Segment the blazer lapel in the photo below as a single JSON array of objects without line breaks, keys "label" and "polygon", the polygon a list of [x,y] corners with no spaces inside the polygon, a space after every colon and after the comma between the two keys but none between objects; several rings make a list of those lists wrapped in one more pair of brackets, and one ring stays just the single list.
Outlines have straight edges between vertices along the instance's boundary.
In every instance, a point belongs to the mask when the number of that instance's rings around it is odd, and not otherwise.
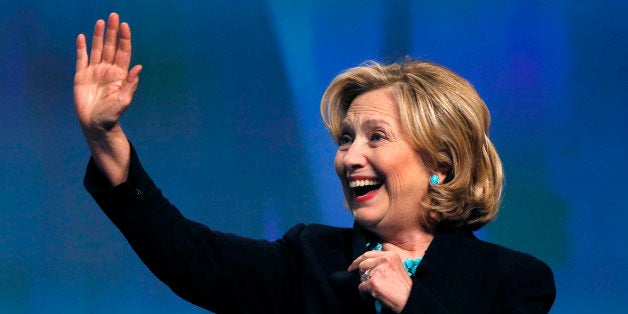
[{"label": "blazer lapel", "polygon": [[[341,300],[346,300],[345,304],[353,304],[353,308],[347,308],[342,313],[375,313],[374,299],[368,297],[363,299],[358,289],[360,282],[360,275],[358,271],[349,272],[344,270],[330,274],[329,278],[335,293],[337,294]],[[346,256],[350,259],[344,267],[348,267],[350,263],[366,251],[366,238],[363,230],[356,223],[354,226],[352,236],[352,247],[351,256]],[[355,304],[360,304],[356,308]]]},{"label": "blazer lapel", "polygon": [[481,286],[482,274],[478,271],[482,266],[482,260],[478,258],[480,253],[474,249],[474,235],[455,231],[437,231],[434,238],[416,271],[413,284],[421,284],[444,304],[448,304],[449,308],[462,310],[460,307],[477,297],[478,290]]},{"label": "blazer lapel", "polygon": [[464,242],[465,234],[461,232],[449,231],[437,231],[424,256],[416,272],[416,277],[423,277],[428,276],[431,274],[438,274],[441,276],[447,273],[450,268],[451,263],[453,263],[460,252],[460,249]]}]

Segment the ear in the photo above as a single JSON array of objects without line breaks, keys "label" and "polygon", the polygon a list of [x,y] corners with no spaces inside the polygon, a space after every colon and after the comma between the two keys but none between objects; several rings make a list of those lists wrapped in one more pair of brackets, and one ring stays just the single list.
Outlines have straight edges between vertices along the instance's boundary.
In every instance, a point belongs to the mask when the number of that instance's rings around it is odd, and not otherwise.
[{"label": "ear", "polygon": [[436,172],[436,175],[438,175],[440,184],[450,181],[452,179],[450,167],[439,167]]},{"label": "ear", "polygon": [[442,219],[442,214],[440,212],[434,211],[430,211],[429,214],[430,218],[434,221],[436,222],[440,222]]}]

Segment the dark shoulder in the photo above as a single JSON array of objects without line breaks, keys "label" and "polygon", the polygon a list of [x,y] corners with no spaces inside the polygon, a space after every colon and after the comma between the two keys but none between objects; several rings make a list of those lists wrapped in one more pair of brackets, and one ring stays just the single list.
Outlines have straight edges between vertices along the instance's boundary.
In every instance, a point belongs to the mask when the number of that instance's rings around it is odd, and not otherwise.
[{"label": "dark shoulder", "polygon": [[496,306],[496,312],[546,313],[551,308],[556,296],[556,290],[553,272],[547,264],[532,255],[492,243],[477,239],[473,241],[479,250],[492,257],[494,270],[498,277],[497,282],[498,288],[496,292],[496,299],[501,301]]},{"label": "dark shoulder", "polygon": [[533,255],[479,239],[474,236],[469,236],[470,238],[469,243],[477,250],[493,258],[495,262],[495,266],[508,273],[519,270],[529,271],[535,269],[539,272],[547,272],[552,273],[548,265]]},{"label": "dark shoulder", "polygon": [[498,298],[509,299],[519,298],[523,296],[530,298],[534,297],[539,300],[538,304],[546,306],[551,306],[555,297],[555,285],[553,272],[547,264],[536,257],[530,254],[485,241],[479,239],[471,235],[468,240],[470,246],[477,252],[486,258],[486,265],[492,268],[486,270],[492,271],[497,277],[499,289]]},{"label": "dark shoulder", "polygon": [[536,275],[544,280],[553,282],[553,275],[548,265],[539,259],[529,254],[479,239],[471,233],[463,232],[438,232],[425,255],[424,261],[435,267],[444,267],[443,261],[454,263],[462,269],[475,272],[489,274],[496,279],[500,278],[505,281],[524,279]]},{"label": "dark shoulder", "polygon": [[548,265],[532,255],[479,239],[470,233],[460,232],[437,232],[421,263],[421,280],[436,293],[445,295],[444,300],[463,306],[474,304],[492,308],[494,312],[545,313],[551,306],[556,295],[553,273]]}]

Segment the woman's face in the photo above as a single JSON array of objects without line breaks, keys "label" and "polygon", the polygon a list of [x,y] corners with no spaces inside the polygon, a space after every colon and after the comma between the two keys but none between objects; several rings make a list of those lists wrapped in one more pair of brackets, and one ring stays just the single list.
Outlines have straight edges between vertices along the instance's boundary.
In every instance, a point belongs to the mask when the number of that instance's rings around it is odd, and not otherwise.
[{"label": "woman's face", "polygon": [[418,154],[402,132],[398,109],[391,90],[384,88],[367,92],[356,97],[350,105],[347,114],[342,123],[341,136],[338,140],[339,146],[335,159],[336,172],[340,179],[349,208],[352,212],[355,220],[363,227],[380,235],[410,228],[421,228],[420,219],[423,214],[421,203],[426,199],[429,175]]}]

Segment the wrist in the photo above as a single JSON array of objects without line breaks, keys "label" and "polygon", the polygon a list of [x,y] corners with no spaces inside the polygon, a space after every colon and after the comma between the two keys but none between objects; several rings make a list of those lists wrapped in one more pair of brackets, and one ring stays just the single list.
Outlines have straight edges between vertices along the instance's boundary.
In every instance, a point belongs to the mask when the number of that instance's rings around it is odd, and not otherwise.
[{"label": "wrist", "polygon": [[119,125],[109,130],[105,130],[97,128],[87,130],[83,130],[89,148],[95,163],[100,170],[109,180],[112,185],[116,186],[126,181],[128,176],[128,171],[130,159],[130,145],[124,133]]}]

